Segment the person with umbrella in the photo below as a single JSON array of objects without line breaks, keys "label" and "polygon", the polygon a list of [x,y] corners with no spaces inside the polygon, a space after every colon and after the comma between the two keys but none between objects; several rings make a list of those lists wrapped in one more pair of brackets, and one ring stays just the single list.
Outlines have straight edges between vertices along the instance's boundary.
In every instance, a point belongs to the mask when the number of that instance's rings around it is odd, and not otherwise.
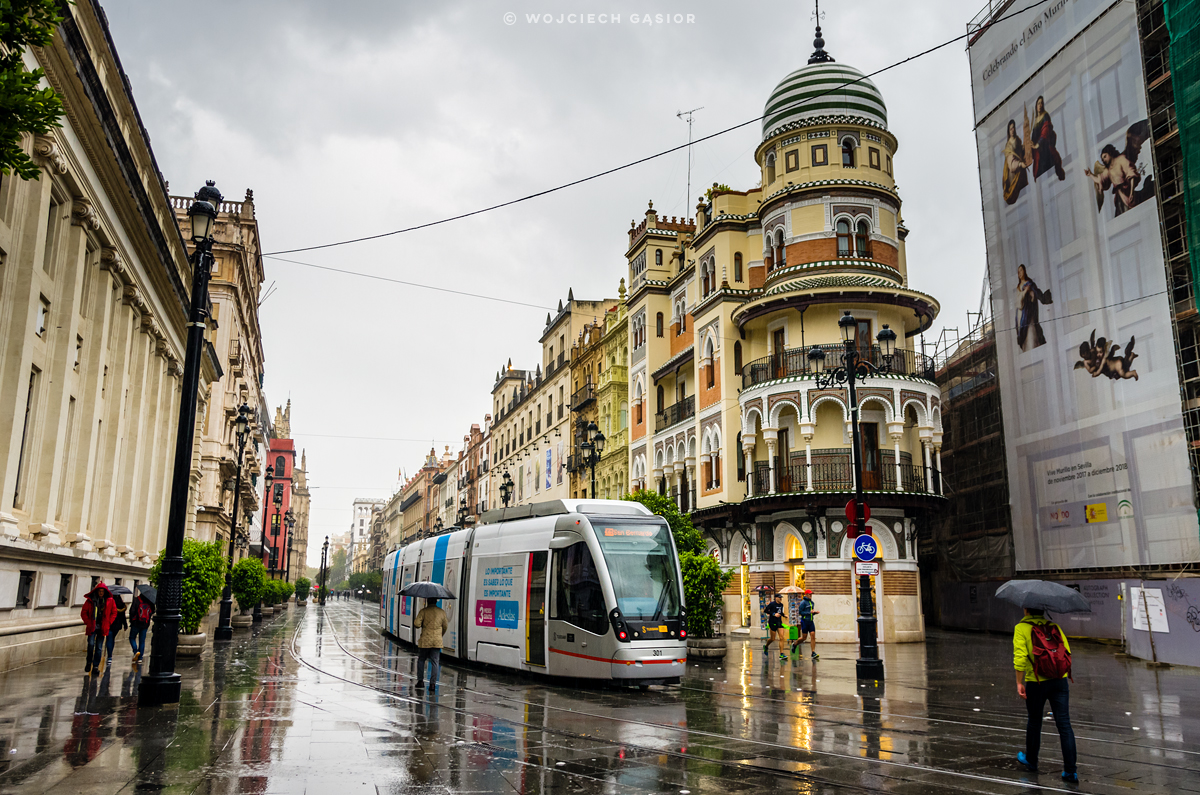
[{"label": "person with umbrella", "polygon": [[425,581],[410,584],[401,590],[401,595],[426,599],[426,606],[418,612],[414,620],[414,627],[422,629],[418,640],[417,677],[416,688],[424,689],[424,679],[426,660],[430,665],[429,686],[431,692],[436,691],[440,670],[440,654],[443,644],[443,636],[449,627],[447,614],[437,604],[439,598],[455,598],[453,593],[442,584]]},{"label": "person with umbrella", "polygon": [[116,616],[117,610],[114,600],[107,586],[101,581],[87,594],[81,612],[81,617],[84,623],[87,637],[87,655],[85,661],[85,676],[95,673],[99,674],[100,663],[105,647],[105,639]]},{"label": "person with umbrella", "polygon": [[156,589],[148,585],[138,585],[138,592],[133,601],[130,611],[130,644],[133,651],[133,664],[139,663],[143,655],[146,635],[155,610]]},{"label": "person with umbrella", "polygon": [[1059,733],[1064,765],[1062,780],[1069,783],[1078,783],[1076,741],[1069,715],[1069,681],[1071,677],[1071,652],[1065,634],[1059,626],[1045,617],[1046,612],[1090,612],[1090,606],[1079,592],[1058,583],[1036,580],[1013,580],[1001,586],[995,596],[1024,608],[1024,616],[1014,629],[1013,645],[1017,692],[1027,705],[1026,751],[1018,753],[1018,761],[1031,772],[1037,773],[1044,710],[1048,702]]},{"label": "person with umbrella", "polygon": [[132,593],[127,587],[117,585],[111,588],[110,592],[117,611],[114,619],[110,626],[106,642],[106,667],[111,667],[116,638],[118,632],[129,627],[126,615],[126,604],[123,597]]}]

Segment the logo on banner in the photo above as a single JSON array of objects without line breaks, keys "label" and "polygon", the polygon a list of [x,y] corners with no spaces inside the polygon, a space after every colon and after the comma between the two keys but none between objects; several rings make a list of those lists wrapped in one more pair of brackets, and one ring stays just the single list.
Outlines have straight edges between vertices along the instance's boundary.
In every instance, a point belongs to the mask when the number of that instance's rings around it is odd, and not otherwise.
[{"label": "logo on banner", "polygon": [[514,629],[518,627],[519,608],[519,602],[511,600],[478,600],[476,604],[476,626]]}]

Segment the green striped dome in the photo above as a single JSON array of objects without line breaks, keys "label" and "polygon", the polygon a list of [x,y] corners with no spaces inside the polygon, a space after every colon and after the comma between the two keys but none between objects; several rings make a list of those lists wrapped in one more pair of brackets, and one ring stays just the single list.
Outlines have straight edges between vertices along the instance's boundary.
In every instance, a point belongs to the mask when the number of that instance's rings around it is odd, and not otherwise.
[{"label": "green striped dome", "polygon": [[830,60],[809,64],[791,73],[777,85],[766,104],[762,128],[764,140],[781,127],[793,122],[826,117],[857,117],[885,128],[887,123],[886,107],[881,94],[872,82],[856,69]]}]

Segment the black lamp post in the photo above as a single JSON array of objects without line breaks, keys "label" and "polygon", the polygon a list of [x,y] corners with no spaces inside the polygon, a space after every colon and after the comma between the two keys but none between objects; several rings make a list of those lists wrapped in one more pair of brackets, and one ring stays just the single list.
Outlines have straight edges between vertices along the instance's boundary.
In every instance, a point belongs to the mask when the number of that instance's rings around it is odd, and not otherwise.
[{"label": "black lamp post", "polygon": [[[260,541],[262,547],[266,548],[268,543],[266,529],[270,503],[272,493],[273,467],[269,464],[264,471],[264,511],[263,524]],[[260,622],[262,619],[262,603],[260,598],[256,603],[253,610],[252,618],[254,622]],[[267,452],[269,456],[269,447]]]},{"label": "black lamp post", "polygon": [[457,525],[461,527],[465,525],[469,514],[466,495],[465,494],[460,496],[459,508],[457,516]]},{"label": "black lamp post", "polygon": [[321,571],[321,585],[319,595],[319,604],[324,606],[326,602],[327,582],[327,560],[329,544],[329,536],[327,535],[323,545]]},{"label": "black lamp post", "polygon": [[512,494],[514,488],[514,484],[507,469],[503,474],[499,490],[504,509],[508,507]]},{"label": "black lamp post", "polygon": [[[852,453],[855,488],[856,535],[871,535],[866,523],[863,487],[862,449],[856,382],[873,375],[890,373],[896,335],[885,323],[877,336],[884,362],[882,368],[860,358],[856,342],[857,322],[848,309],[838,323],[845,349],[841,356],[843,364],[828,371],[824,370],[825,352],[816,345],[807,354],[819,390],[843,384],[847,384],[852,424]],[[875,615],[869,575],[859,575],[859,614],[858,618],[860,653],[855,665],[858,679],[884,680],[884,667],[878,651],[877,638],[877,620]]]},{"label": "black lamp post", "polygon": [[235,541],[238,535],[238,523],[243,454],[248,435],[249,422],[251,411],[247,403],[242,403],[235,421],[236,455],[236,469],[227,561],[227,568],[219,618],[219,624],[214,633],[214,639],[218,641],[232,640],[233,630],[231,624],[232,600],[231,581],[235,547]]},{"label": "black lamp post", "polygon": [[440,535],[443,530],[443,521],[441,517],[442,516],[438,516],[434,524],[433,529],[433,535]]},{"label": "black lamp post", "polygon": [[292,509],[289,507],[284,516],[284,522],[286,530],[287,544],[287,555],[284,566],[285,576],[285,581],[290,581],[290,564],[293,548],[293,536],[292,531],[295,524],[295,519]]},{"label": "black lamp post", "polygon": [[584,426],[581,419],[579,427],[580,447],[582,452],[581,459],[581,464],[590,468],[591,486],[591,492],[592,498],[596,498],[596,489],[595,468],[601,457],[605,443],[605,436],[599,431],[595,422],[589,422]]},{"label": "black lamp post", "polygon": [[139,705],[150,706],[179,703],[182,677],[174,671],[181,614],[183,568],[182,550],[186,524],[201,363],[209,308],[208,285],[212,267],[213,234],[222,196],[210,179],[197,193],[188,212],[195,251],[192,260],[192,290],[182,380],[166,539],[151,646],[149,672],[142,678],[139,688]]},{"label": "black lamp post", "polygon": [[276,484],[272,493],[272,503],[275,508],[273,519],[277,519],[272,524],[272,540],[270,558],[270,566],[272,579],[276,578],[282,567],[279,560],[280,554],[279,531],[284,518],[280,510],[283,502],[282,484]]}]

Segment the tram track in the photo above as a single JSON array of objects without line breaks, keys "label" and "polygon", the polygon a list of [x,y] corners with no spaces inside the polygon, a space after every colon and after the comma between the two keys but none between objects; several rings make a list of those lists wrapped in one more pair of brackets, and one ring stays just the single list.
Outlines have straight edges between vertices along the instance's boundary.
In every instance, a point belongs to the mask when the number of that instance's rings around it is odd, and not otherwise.
[{"label": "tram track", "polygon": [[[910,781],[915,775],[930,785],[951,792],[962,792],[962,784],[968,781],[1010,788],[1015,791],[1030,791],[1074,793],[1081,791],[1030,781],[1013,779],[884,759],[867,758],[862,755],[808,748],[631,718],[622,718],[550,705],[460,686],[456,688],[478,697],[570,714],[577,717],[683,734],[686,741],[679,751],[617,740],[623,747],[656,755],[663,755],[773,777],[804,781],[856,791],[878,793],[878,787],[855,784],[809,772],[781,770],[741,760],[721,760],[685,751],[694,737],[744,744],[749,747],[804,754],[854,765],[879,766],[889,770],[908,771],[909,778],[893,777],[897,782]],[[425,703],[425,699],[403,694],[394,690],[347,678],[323,669],[304,659],[297,646],[298,628],[291,645],[292,656],[299,662],[313,670],[353,685],[408,703]],[[513,718],[491,715],[491,720],[586,742],[597,742],[603,738],[545,725],[527,723]],[[352,652],[346,648],[331,617],[328,623],[333,639],[343,654],[365,666],[393,677],[411,679],[411,675],[380,665]],[[960,783],[929,784],[928,776],[943,776]],[[439,707],[465,715],[478,714],[462,708],[438,703]],[[862,731],[863,725],[830,721],[834,725]],[[795,760],[757,755],[786,764]],[[867,769],[864,773],[880,776],[880,772]],[[701,688],[690,689],[713,694]]]}]

